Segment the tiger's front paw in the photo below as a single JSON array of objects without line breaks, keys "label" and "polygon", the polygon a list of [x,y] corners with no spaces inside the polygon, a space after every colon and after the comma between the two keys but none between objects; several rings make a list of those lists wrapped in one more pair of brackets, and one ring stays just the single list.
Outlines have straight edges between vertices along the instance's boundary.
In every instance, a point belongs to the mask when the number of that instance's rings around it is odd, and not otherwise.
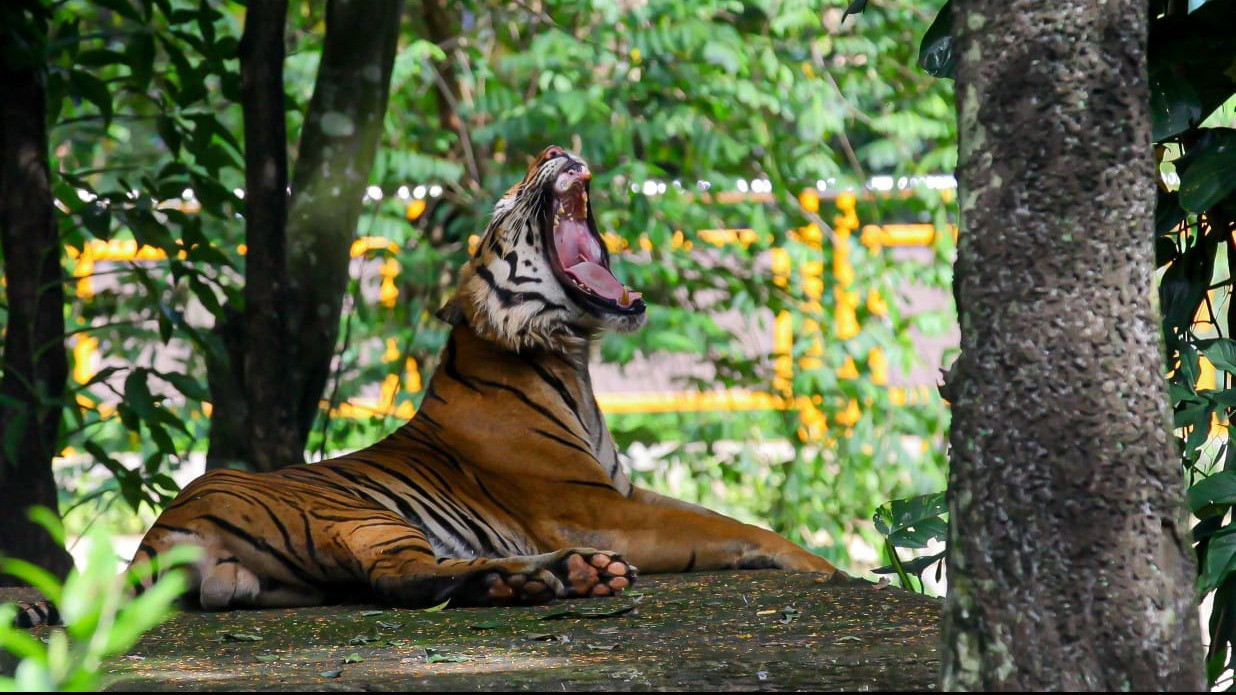
[{"label": "tiger's front paw", "polygon": [[612,552],[587,549],[568,550],[560,562],[561,576],[566,587],[568,597],[601,597],[619,594],[633,584],[638,574],[637,568],[627,562],[619,555]]},{"label": "tiger's front paw", "polygon": [[515,572],[495,571],[484,574],[483,581],[487,598],[481,604],[498,606],[521,605],[536,605],[546,603],[563,594],[565,590],[562,582],[553,572],[543,569],[532,569],[526,572]]}]

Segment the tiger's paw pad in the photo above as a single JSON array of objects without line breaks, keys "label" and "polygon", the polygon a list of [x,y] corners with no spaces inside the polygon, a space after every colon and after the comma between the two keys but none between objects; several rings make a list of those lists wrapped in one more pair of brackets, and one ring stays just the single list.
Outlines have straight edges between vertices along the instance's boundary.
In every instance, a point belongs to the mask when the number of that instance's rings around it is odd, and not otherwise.
[{"label": "tiger's paw pad", "polygon": [[563,578],[569,597],[599,597],[617,595],[633,584],[637,576],[637,569],[625,561],[617,554],[605,551],[573,551],[561,562],[566,574]]},{"label": "tiger's paw pad", "polygon": [[550,572],[543,570],[537,570],[530,572],[514,572],[510,573],[492,572],[485,575],[484,580],[490,605],[494,606],[541,604],[549,602],[560,594],[561,582]]}]

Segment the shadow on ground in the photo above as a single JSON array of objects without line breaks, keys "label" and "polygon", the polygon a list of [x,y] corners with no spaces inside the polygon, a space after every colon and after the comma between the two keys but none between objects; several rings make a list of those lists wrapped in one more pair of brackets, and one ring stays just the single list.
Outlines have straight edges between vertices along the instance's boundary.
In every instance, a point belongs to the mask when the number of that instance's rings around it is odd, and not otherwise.
[{"label": "shadow on ground", "polygon": [[108,690],[273,690],[296,691],[381,690],[813,690],[931,690],[936,688],[940,601],[896,589],[826,584],[811,574],[768,571],[744,571],[644,577],[635,590],[620,598],[562,601],[537,608],[410,610],[355,606],[217,613],[183,612],[145,636],[129,653],[106,664]]}]

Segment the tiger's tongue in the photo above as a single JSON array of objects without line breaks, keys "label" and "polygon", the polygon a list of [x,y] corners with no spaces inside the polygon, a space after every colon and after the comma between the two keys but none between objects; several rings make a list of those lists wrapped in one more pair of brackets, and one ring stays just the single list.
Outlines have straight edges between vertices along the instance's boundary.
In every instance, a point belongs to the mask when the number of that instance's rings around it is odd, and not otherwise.
[{"label": "tiger's tongue", "polygon": [[[614,301],[623,307],[629,306],[642,295],[628,289],[602,264],[604,256],[597,241],[590,232],[586,223],[578,219],[560,218],[553,233],[558,257],[566,273],[597,295]],[[568,209],[561,211],[569,214],[571,206],[564,206]]]}]

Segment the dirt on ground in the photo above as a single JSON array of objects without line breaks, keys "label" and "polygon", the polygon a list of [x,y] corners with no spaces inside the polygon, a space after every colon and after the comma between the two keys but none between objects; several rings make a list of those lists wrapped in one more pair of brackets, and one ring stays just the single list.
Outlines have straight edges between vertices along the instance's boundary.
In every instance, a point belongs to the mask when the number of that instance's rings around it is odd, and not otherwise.
[{"label": "dirt on ground", "polygon": [[[146,635],[131,651],[105,664],[107,690],[448,691],[515,690],[760,690],[780,691],[933,690],[937,687],[940,600],[886,587],[829,584],[811,574],[771,571],[739,571],[643,577],[636,588],[617,598],[560,601],[532,608],[413,610],[358,605],[217,613],[183,612]],[[16,595],[7,589],[0,600]]]}]

